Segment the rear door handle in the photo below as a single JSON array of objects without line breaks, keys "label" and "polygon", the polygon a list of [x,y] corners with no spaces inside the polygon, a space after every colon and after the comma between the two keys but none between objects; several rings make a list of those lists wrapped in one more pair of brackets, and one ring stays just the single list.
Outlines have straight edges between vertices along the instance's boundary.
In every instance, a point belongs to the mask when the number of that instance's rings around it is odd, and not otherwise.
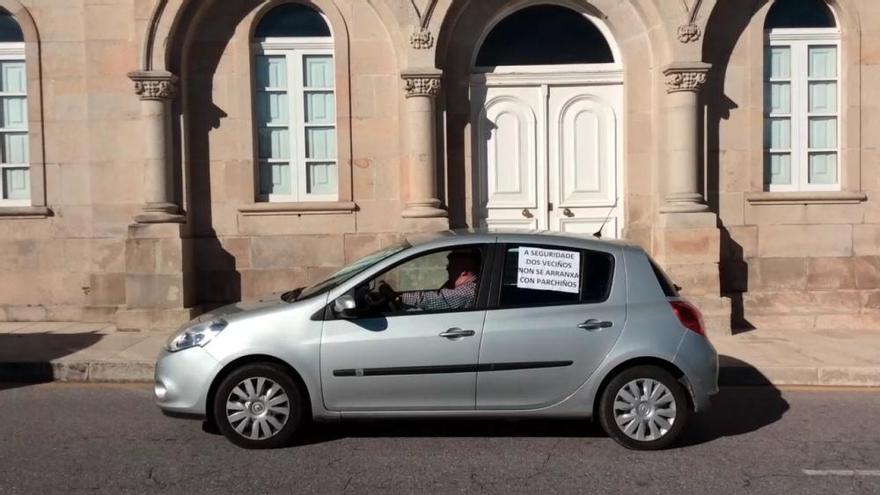
[{"label": "rear door handle", "polygon": [[590,331],[599,330],[610,327],[614,324],[610,321],[601,321],[597,319],[589,319],[584,322],[577,325],[579,328]]},{"label": "rear door handle", "polygon": [[439,334],[440,337],[451,339],[457,339],[457,338],[474,336],[476,332],[473,330],[463,330],[459,328],[451,328],[446,331]]}]

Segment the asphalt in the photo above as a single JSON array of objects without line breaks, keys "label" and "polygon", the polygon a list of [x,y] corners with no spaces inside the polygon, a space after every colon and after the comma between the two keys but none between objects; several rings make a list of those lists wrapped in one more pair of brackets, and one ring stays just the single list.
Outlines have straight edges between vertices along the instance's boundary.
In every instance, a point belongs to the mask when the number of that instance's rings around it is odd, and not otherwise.
[{"label": "asphalt", "polygon": [[880,430],[874,427],[880,407],[879,389],[723,388],[710,411],[692,420],[679,447],[661,452],[633,452],[622,448],[585,421],[385,422],[312,425],[293,447],[271,451],[246,451],[233,446],[221,436],[203,431],[201,422],[164,418],[152,403],[149,386],[142,384],[50,384],[36,385],[0,384],[0,493],[474,493],[757,493],[837,494],[880,493]]},{"label": "asphalt", "polygon": [[[86,382],[152,382],[155,360],[168,335],[154,332],[123,332],[108,324],[61,322],[0,322],[0,381],[48,382],[53,381]],[[844,386],[880,386],[880,330],[775,330],[759,329],[728,336],[709,336],[720,355],[720,382],[725,385],[777,385]]]}]

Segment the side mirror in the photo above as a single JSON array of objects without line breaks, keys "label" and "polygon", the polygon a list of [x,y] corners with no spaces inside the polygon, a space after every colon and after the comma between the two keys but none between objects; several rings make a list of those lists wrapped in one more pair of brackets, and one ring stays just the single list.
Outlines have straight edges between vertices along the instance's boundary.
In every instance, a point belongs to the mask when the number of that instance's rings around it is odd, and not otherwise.
[{"label": "side mirror", "polygon": [[345,319],[352,319],[357,317],[357,305],[355,299],[352,295],[346,294],[336,299],[333,304],[333,310],[336,316]]}]

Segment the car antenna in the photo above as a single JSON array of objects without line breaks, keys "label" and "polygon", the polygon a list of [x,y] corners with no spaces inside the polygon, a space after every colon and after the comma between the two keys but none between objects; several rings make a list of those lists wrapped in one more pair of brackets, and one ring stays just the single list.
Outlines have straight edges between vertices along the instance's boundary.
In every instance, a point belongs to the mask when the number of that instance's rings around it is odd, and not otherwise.
[{"label": "car antenna", "polygon": [[600,227],[593,235],[593,236],[601,240],[602,236],[602,231],[617,205],[617,200],[616,198],[608,214]]}]

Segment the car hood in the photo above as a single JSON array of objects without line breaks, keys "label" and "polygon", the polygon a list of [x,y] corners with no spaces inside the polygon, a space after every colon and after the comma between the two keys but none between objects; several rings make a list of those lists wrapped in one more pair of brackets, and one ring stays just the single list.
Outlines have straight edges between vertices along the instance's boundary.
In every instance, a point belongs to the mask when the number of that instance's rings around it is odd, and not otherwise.
[{"label": "car hood", "polygon": [[290,304],[281,299],[282,293],[275,293],[268,296],[252,301],[244,301],[226,305],[212,310],[201,315],[197,321],[203,321],[217,317],[227,316],[243,312]]}]

